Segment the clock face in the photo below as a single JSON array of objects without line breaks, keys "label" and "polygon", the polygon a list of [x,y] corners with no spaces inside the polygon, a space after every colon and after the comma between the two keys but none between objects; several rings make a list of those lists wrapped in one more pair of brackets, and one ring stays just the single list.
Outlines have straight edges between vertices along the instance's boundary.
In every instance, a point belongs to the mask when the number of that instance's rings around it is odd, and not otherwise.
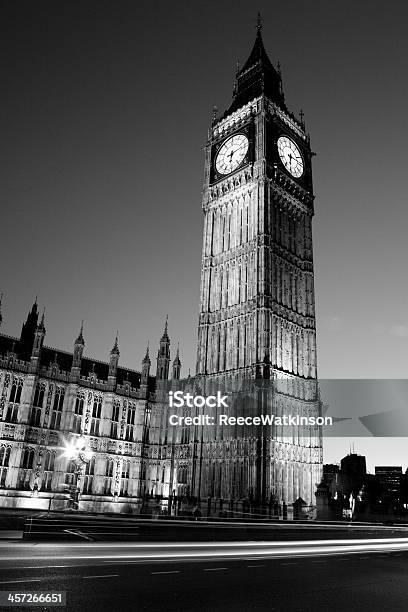
[{"label": "clock face", "polygon": [[292,140],[285,136],[278,137],[277,145],[280,158],[285,168],[296,178],[298,178],[302,176],[304,169],[304,163],[298,147]]},{"label": "clock face", "polygon": [[243,134],[236,134],[225,141],[218,152],[216,159],[216,170],[221,174],[225,175],[230,173],[236,169],[242,162],[248,150],[249,144],[248,138]]}]

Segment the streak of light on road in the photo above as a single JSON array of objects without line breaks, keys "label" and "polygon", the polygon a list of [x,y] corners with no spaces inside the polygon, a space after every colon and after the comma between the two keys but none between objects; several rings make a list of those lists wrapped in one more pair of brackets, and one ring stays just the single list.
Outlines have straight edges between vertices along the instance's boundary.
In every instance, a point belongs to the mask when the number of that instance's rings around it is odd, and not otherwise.
[{"label": "streak of light on road", "polygon": [[1,547],[0,557],[1,562],[20,561],[49,561],[66,560],[108,561],[116,563],[124,562],[193,561],[208,559],[261,559],[274,558],[309,557],[325,555],[340,555],[376,553],[384,553],[398,551],[408,551],[408,538],[371,538],[369,539],[289,541],[275,542],[256,541],[244,542],[229,542],[147,543],[47,543],[15,544],[12,550]]}]

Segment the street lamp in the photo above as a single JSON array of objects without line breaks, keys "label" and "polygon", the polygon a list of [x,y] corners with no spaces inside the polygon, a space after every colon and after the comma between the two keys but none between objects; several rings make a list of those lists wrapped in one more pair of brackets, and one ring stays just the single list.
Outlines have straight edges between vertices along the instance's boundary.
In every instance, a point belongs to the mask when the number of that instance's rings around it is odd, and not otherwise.
[{"label": "street lamp", "polygon": [[74,462],[75,466],[75,481],[71,488],[71,498],[75,509],[79,509],[79,504],[80,482],[84,466],[88,464],[92,457],[91,451],[89,451],[86,438],[81,436],[78,438],[64,442],[65,448],[63,455]]}]

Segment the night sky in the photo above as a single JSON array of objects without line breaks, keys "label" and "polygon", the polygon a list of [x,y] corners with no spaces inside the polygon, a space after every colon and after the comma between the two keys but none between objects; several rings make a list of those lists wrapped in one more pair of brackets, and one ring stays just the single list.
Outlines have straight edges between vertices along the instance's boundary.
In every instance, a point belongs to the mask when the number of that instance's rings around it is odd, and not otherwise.
[{"label": "night sky", "polygon": [[[280,60],[287,105],[296,114],[302,107],[313,147],[316,202],[314,229],[319,374],[321,378],[404,378],[408,376],[407,177],[408,39],[406,29],[408,7],[405,2],[351,1],[234,2],[42,1],[1,2],[0,51],[2,95],[1,114],[1,264],[0,289],[4,294],[2,332],[17,336],[35,295],[46,310],[46,344],[70,351],[83,318],[86,355],[106,359],[118,327],[121,363],[138,370],[148,339],[154,358],[167,312],[173,353],[178,340],[185,374],[195,368],[202,226],[201,195],[203,176],[203,149],[214,103],[222,112],[230,103],[237,59],[244,63],[254,42],[257,9],[263,14],[263,39],[272,62]],[[344,440],[335,457],[349,449]]]}]

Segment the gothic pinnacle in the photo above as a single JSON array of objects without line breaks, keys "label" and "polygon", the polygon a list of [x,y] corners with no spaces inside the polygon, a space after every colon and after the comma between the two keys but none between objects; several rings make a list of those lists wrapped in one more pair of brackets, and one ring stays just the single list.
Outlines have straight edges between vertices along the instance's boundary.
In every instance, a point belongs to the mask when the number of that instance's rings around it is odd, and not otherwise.
[{"label": "gothic pinnacle", "polygon": [[116,354],[114,355],[119,355],[120,353],[118,345],[118,331],[117,329],[114,345],[111,351],[111,355]]},{"label": "gothic pinnacle", "polygon": [[145,363],[149,364],[151,363],[149,353],[149,341],[147,344],[146,353],[142,363],[145,364]]},{"label": "gothic pinnacle", "polygon": [[81,344],[83,347],[85,344],[83,336],[83,330],[84,320],[82,320],[79,334],[75,342],[75,344]]}]

